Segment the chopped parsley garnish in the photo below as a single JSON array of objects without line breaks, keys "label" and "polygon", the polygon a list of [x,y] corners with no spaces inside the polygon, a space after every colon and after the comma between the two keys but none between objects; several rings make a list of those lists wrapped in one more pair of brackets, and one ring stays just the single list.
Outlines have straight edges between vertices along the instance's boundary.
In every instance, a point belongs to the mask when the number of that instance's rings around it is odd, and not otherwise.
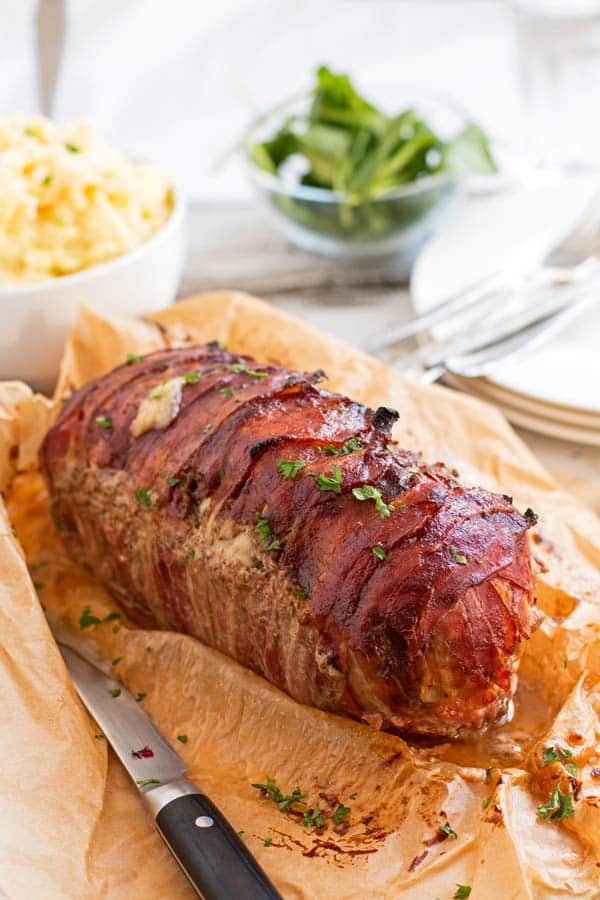
[{"label": "chopped parsley garnish", "polygon": [[164,382],[153,389],[148,395],[151,400],[159,399],[164,396],[165,392],[166,392],[167,386]]},{"label": "chopped parsley garnish", "polygon": [[262,516],[260,512],[256,510],[255,517],[255,528],[259,535],[262,541],[267,541],[272,535],[272,531],[270,521],[267,517]]},{"label": "chopped parsley garnish", "polygon": [[492,795],[489,795],[484,798],[482,802],[482,806],[484,810],[487,810],[492,800]]},{"label": "chopped parsley garnish", "polygon": [[570,749],[561,747],[557,745],[545,748],[542,757],[544,764],[548,764],[554,762],[560,762],[568,773],[574,777],[578,775],[578,767],[576,762],[572,760],[573,754]]},{"label": "chopped parsley garnish", "polygon": [[449,550],[452,556],[457,563],[461,565],[466,565],[468,561],[466,556],[460,553],[455,547],[451,546]]},{"label": "chopped parsley garnish", "polygon": [[117,665],[118,665],[122,658],[121,657],[117,657],[111,661],[111,666],[113,667]]},{"label": "chopped parsley garnish", "polygon": [[101,624],[110,622],[120,617],[120,614],[116,612],[110,612],[102,619],[92,614],[90,605],[86,605],[80,614],[79,625],[81,630],[93,626],[97,627]]},{"label": "chopped parsley garnish", "polygon": [[340,826],[349,815],[351,811],[350,807],[347,807],[340,803],[332,816],[332,820],[335,826]]},{"label": "chopped parsley garnish", "polygon": [[182,744],[186,744],[188,740],[188,738],[187,734],[182,734],[177,736],[177,740],[181,742]]},{"label": "chopped parsley garnish", "polygon": [[95,418],[96,424],[103,428],[108,430],[112,428],[112,420],[110,416],[99,416]]},{"label": "chopped parsley garnish", "polygon": [[140,361],[142,357],[140,355],[133,353],[127,353],[126,358],[126,363],[129,364],[135,363]]},{"label": "chopped parsley garnish", "polygon": [[296,592],[297,596],[299,596],[303,598],[307,598],[310,595],[311,589],[310,587],[300,587]]},{"label": "chopped parsley garnish", "polygon": [[278,634],[273,634],[271,640],[272,646],[276,646],[278,642],[279,636]]},{"label": "chopped parsley garnish", "polygon": [[457,883],[457,890],[453,896],[453,900],[466,900],[470,895],[472,890],[471,886],[466,885],[462,885]]},{"label": "chopped parsley garnish", "polygon": [[343,456],[348,455],[358,449],[362,446],[358,437],[353,435],[345,444],[338,448],[330,444],[324,445],[323,449],[327,455],[336,456]]},{"label": "chopped parsley garnish", "polygon": [[121,690],[120,688],[110,689],[110,693],[113,698],[118,698],[121,694]]},{"label": "chopped parsley garnish", "polygon": [[371,547],[373,555],[377,557],[381,561],[385,560],[386,556],[386,552],[382,547],[378,546]]},{"label": "chopped parsley garnish", "polygon": [[207,433],[212,429],[213,425],[212,423],[208,423],[204,428],[204,433]]},{"label": "chopped parsley garnish", "polygon": [[265,550],[268,551],[276,550],[281,548],[281,544],[279,540],[277,539],[272,540],[269,545],[265,547]]},{"label": "chopped parsley garnish", "polygon": [[79,153],[81,152],[81,148],[77,145],[73,143],[69,142],[65,142],[65,149],[70,152],[73,153]]},{"label": "chopped parsley garnish", "polygon": [[120,631],[121,627],[121,625],[119,624],[117,624],[113,626],[112,631],[115,635],[116,634]]},{"label": "chopped parsley garnish", "polygon": [[487,782],[492,772],[494,767],[490,766],[485,769],[485,779]]},{"label": "chopped parsley garnish", "polygon": [[196,552],[194,549],[190,549],[187,553],[187,557],[190,558],[195,558]]},{"label": "chopped parsley garnish", "polygon": [[333,466],[330,470],[331,476],[319,474],[316,481],[319,490],[324,491],[330,491],[336,493],[341,494],[342,490],[341,486],[342,480],[342,466]]},{"label": "chopped parsley garnish", "polygon": [[272,839],[271,837],[267,837],[264,841],[264,846],[266,847],[270,847],[272,844]]},{"label": "chopped parsley garnish", "polygon": [[183,380],[185,384],[192,384],[197,383],[200,379],[200,374],[196,372],[191,372],[183,375]]},{"label": "chopped parsley garnish", "polygon": [[254,783],[251,786],[261,791],[277,805],[280,811],[286,810],[295,804],[307,805],[303,802],[307,795],[301,791],[297,786],[290,795],[284,795],[277,785],[274,778],[267,777],[266,784]]},{"label": "chopped parsley garnish", "polygon": [[364,485],[360,487],[352,489],[353,496],[360,501],[364,501],[372,499],[375,500],[376,509],[382,519],[388,518],[391,514],[393,508],[382,500],[382,493],[380,489],[372,485]]},{"label": "chopped parsley garnish", "polygon": [[572,791],[564,792],[557,786],[551,794],[547,803],[538,807],[537,812],[540,817],[546,820],[551,819],[562,820],[570,817],[574,811],[574,795]]},{"label": "chopped parsley garnish", "polygon": [[439,826],[438,831],[444,834],[453,839],[457,839],[458,835],[455,830],[451,828],[449,824],[446,824]]},{"label": "chopped parsley garnish", "polygon": [[315,827],[320,828],[324,826],[324,819],[319,807],[319,803],[317,802],[313,810],[305,812],[303,815],[303,820],[306,827],[311,828]]},{"label": "chopped parsley garnish", "polygon": [[167,478],[167,485],[171,486],[175,486],[181,482],[181,479],[174,475],[172,475]]},{"label": "chopped parsley garnish", "polygon": [[348,798],[350,800],[355,800],[357,796],[357,794],[355,793],[351,794],[350,794]]},{"label": "chopped parsley garnish", "polygon": [[33,585],[36,591],[41,591],[44,587],[44,583],[36,580],[37,581],[33,581]]},{"label": "chopped parsley garnish", "polygon": [[161,781],[157,779],[148,779],[136,780],[136,784],[141,787],[142,787],[153,784],[161,784]]},{"label": "chopped parsley garnish", "polygon": [[52,181],[53,179],[53,175],[49,173],[45,176],[44,177],[41,182],[42,185],[45,186],[49,185]]},{"label": "chopped parsley garnish", "polygon": [[145,489],[138,488],[135,492],[135,498],[139,505],[146,508],[151,508],[152,504],[152,500],[150,491]]},{"label": "chopped parsley garnish", "polygon": [[284,479],[294,479],[306,464],[303,460],[288,460],[280,459],[277,463],[277,471]]},{"label": "chopped parsley garnish", "polygon": [[233,391],[230,387],[226,387],[221,389],[220,388],[220,393],[226,397],[227,398],[232,398],[233,396]]},{"label": "chopped parsley garnish", "polygon": [[136,702],[140,702],[144,700],[148,693],[144,692],[138,692],[135,698]]},{"label": "chopped parsley garnish", "polygon": [[92,606],[86,605],[83,610],[80,616],[79,621],[79,625],[82,630],[88,627],[99,625],[101,623],[101,619],[96,616],[92,615],[90,611]]},{"label": "chopped parsley garnish", "polygon": [[269,373],[249,368],[247,365],[239,363],[226,365],[226,369],[236,374],[241,374],[243,373],[255,378],[263,378],[268,377]]},{"label": "chopped parsley garnish", "polygon": [[105,735],[103,734],[95,734],[94,737],[97,740],[103,740],[105,739]]}]

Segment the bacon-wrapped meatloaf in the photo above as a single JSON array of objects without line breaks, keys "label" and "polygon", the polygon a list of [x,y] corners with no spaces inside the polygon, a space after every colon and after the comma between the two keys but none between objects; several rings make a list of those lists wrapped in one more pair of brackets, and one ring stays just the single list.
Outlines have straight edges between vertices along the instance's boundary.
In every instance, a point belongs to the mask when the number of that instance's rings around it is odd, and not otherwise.
[{"label": "bacon-wrapped meatloaf", "polygon": [[40,460],[51,492],[54,517],[69,553],[97,574],[136,620],[191,634],[259,673],[301,702],[364,720],[375,726],[425,734],[456,735],[462,727],[479,727],[506,714],[514,690],[520,647],[537,623],[527,530],[535,518],[529,510],[521,516],[508,497],[461,485],[443,465],[425,465],[418,454],[390,445],[390,429],[397,414],[383,407],[376,411],[317,387],[322,373],[300,374],[278,366],[266,366],[213,345],[160,351],[122,366],[73,394],[45,439]]}]

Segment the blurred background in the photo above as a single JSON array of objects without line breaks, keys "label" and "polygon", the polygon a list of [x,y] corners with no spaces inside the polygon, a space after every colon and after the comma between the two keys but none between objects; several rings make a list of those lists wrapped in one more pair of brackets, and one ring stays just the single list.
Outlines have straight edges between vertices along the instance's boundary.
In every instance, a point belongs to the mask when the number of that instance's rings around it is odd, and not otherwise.
[{"label": "blurred background", "polygon": [[[214,171],[254,115],[307,84],[320,62],[373,82],[396,82],[455,98],[495,138],[505,141],[515,152],[536,153],[555,159],[577,142],[581,127],[598,136],[597,104],[600,93],[600,81],[593,56],[600,53],[600,4],[575,0],[520,0],[302,0],[219,0],[218,4],[188,0],[68,0],[64,4],[46,0],[45,7],[66,10],[64,46],[53,111],[59,119],[91,117],[104,137],[138,155],[168,163],[191,198],[238,198],[249,195],[249,186],[235,160],[226,170]],[[0,108],[4,114],[38,110],[34,22],[37,0],[2,0]],[[547,83],[553,81],[555,116],[557,146],[543,130]],[[551,62],[557,48],[570,56],[566,73]],[[559,24],[542,20],[548,11],[560,14]]]},{"label": "blurred background", "polygon": [[[213,3],[185,0],[0,0],[1,115],[45,112],[60,121],[90,119],[100,137],[137,158],[167,165],[187,203],[187,256],[177,296],[221,287],[248,290],[340,337],[372,351],[382,337],[493,271],[504,270],[516,251],[536,240],[542,257],[585,212],[588,233],[578,260],[597,262],[600,239],[600,159],[600,0],[223,0]],[[409,247],[372,253],[354,241],[336,247],[304,227],[300,217],[315,212],[295,194],[275,197],[280,170],[252,172],[240,144],[251,122],[283,100],[314,85],[315,72],[321,64],[350,75],[355,86],[392,116],[427,96],[457,113],[462,123],[476,122],[489,144],[497,168],[475,183],[459,175],[455,201],[443,214],[436,194],[434,211]],[[600,317],[598,307],[587,304],[586,313],[544,348],[480,371],[446,367],[446,380],[499,406],[552,467],[570,471],[576,479],[597,479],[600,441]],[[507,327],[506,291],[479,309],[475,321],[457,332],[459,339],[486,324],[497,334]],[[389,221],[413,239],[413,224],[425,208],[424,200],[418,210],[398,208]],[[528,299],[528,313],[548,297],[531,293],[529,282],[510,296]],[[387,354],[387,362],[407,368],[402,341]],[[584,285],[593,302],[600,292],[597,281]],[[345,230],[349,205],[334,211]],[[443,331],[432,336],[448,353]],[[382,222],[375,207],[374,228]]]}]

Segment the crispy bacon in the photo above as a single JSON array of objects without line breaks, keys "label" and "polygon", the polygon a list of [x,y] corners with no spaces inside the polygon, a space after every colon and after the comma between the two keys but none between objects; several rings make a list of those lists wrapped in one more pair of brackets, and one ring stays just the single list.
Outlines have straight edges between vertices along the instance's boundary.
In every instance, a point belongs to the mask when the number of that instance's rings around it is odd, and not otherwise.
[{"label": "crispy bacon", "polygon": [[[100,576],[136,620],[192,634],[261,674],[299,700],[382,727],[427,734],[453,735],[505,715],[515,688],[520,647],[537,623],[527,531],[535,517],[518,513],[509,497],[463,487],[443,465],[426,466],[418,454],[389,446],[394,411],[370,408],[316,387],[323,373],[297,373],[209,345],[156,352],[76,391],[45,439],[40,460],[52,495],[54,517],[70,554]],[[180,404],[170,424],[133,436],[130,428],[141,404],[166,381],[183,376]],[[303,462],[288,479],[277,468],[281,460]],[[375,495],[363,500],[364,486],[375,486]]]}]

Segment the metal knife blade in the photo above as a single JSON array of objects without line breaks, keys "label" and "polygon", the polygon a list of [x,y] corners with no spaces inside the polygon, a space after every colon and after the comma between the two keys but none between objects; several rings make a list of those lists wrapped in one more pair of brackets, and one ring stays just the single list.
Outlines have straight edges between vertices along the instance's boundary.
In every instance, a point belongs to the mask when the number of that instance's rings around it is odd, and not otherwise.
[{"label": "metal knife blade", "polygon": [[36,54],[39,104],[41,113],[50,118],[54,112],[54,102],[65,38],[66,15],[65,8],[65,0],[38,0],[36,15]]},{"label": "metal knife blade", "polygon": [[[106,675],[72,649],[59,641],[59,648],[81,700],[99,725],[130,776],[141,790],[147,790],[157,783],[164,784],[181,777],[186,771],[185,763],[125,687],[115,679]],[[143,756],[139,751],[150,751],[153,755]]]}]

